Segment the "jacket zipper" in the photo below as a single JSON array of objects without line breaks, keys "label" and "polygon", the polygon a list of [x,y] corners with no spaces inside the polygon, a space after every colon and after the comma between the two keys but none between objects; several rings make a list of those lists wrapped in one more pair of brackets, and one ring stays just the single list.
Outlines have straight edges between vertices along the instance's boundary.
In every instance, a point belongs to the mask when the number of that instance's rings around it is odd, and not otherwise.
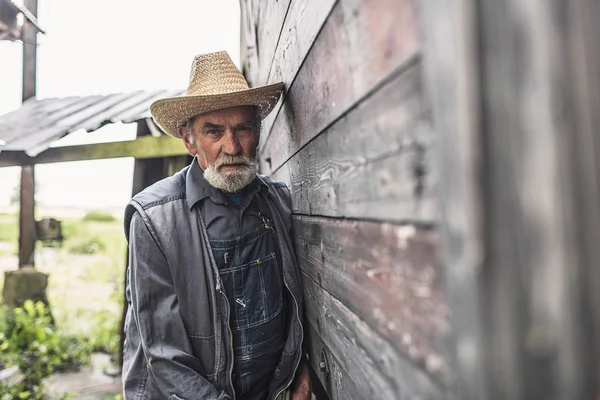
[{"label": "jacket zipper", "polygon": [[233,354],[233,337],[231,328],[230,324],[231,312],[229,303],[228,299],[222,288],[220,275],[218,278],[218,285],[217,290],[222,294],[225,299],[227,315],[227,325],[229,333],[229,347],[230,351],[228,357],[231,357],[231,360],[229,368],[230,387],[233,398],[232,400],[236,400],[236,395],[235,390],[233,384],[233,378],[232,376],[234,359]]},{"label": "jacket zipper", "polygon": [[[300,326],[300,343],[302,344],[303,340],[304,336],[304,332],[302,323],[299,314],[299,309],[298,302],[296,298],[290,289],[284,278],[283,282],[288,291],[292,297],[294,304],[296,312],[296,317],[298,322]],[[299,364],[302,358],[302,345],[301,345],[299,350],[301,354],[294,366],[293,371],[291,377],[286,385],[281,389],[277,393],[273,399],[276,400],[278,396],[290,386],[293,380]],[[278,233],[269,219],[261,215],[265,228],[272,230],[274,233]]]},{"label": "jacket zipper", "polygon": [[299,316],[299,310],[298,303],[295,297],[287,284],[284,278],[284,284],[292,297],[293,298],[296,311],[296,315],[298,322],[300,326],[300,341],[301,345],[299,350],[300,352],[300,356],[295,364],[291,377],[286,385],[278,392],[274,398],[274,400],[284,391],[291,385],[300,362],[302,358],[302,345],[304,334],[303,326],[301,320]]}]

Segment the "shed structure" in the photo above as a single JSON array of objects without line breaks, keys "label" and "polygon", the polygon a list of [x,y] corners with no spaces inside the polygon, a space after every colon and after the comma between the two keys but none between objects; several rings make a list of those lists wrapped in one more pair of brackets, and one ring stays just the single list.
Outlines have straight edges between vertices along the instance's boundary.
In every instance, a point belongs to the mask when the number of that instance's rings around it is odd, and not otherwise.
[{"label": "shed structure", "polygon": [[261,171],[291,186],[296,249],[305,292],[309,355],[315,376],[331,399],[600,399],[600,290],[600,245],[600,136],[600,55],[598,49],[600,6],[593,0],[310,0],[242,1],[242,70],[252,86],[284,81],[286,90],[283,100],[263,124],[260,151]]},{"label": "shed structure", "polygon": [[[188,164],[190,160],[187,150],[181,141],[165,135],[151,120],[149,109],[150,104],[158,98],[182,94],[181,90],[173,91],[158,90],[154,91],[141,91],[104,95],[43,99],[30,98],[18,109],[0,117],[0,167],[20,166],[24,169],[31,168],[36,164],[126,157],[136,158],[132,193],[135,194],[151,184],[174,173]],[[67,135],[79,130],[94,131],[107,124],[116,122],[137,123],[137,136],[135,140],[60,147],[51,147],[54,142]],[[33,253],[36,236],[34,218],[34,183],[32,179],[21,180],[21,216],[24,209],[30,210],[26,223],[21,226],[20,233],[19,262],[21,267],[27,265],[34,265],[34,257]],[[29,177],[28,173],[21,176]]]}]

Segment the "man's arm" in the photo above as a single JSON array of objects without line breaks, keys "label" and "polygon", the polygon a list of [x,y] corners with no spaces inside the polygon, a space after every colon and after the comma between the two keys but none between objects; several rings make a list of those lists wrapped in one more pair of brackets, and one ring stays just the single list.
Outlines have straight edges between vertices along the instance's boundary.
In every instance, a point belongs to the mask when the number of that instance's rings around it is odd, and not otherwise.
[{"label": "man's arm", "polygon": [[225,393],[219,391],[199,373],[199,360],[193,355],[189,338],[179,311],[179,306],[170,270],[163,252],[140,215],[136,213],[131,220],[129,240],[129,282],[130,286],[132,321],[139,331],[141,346],[148,364],[148,373],[154,379],[165,398],[190,400],[197,399],[230,399]]}]

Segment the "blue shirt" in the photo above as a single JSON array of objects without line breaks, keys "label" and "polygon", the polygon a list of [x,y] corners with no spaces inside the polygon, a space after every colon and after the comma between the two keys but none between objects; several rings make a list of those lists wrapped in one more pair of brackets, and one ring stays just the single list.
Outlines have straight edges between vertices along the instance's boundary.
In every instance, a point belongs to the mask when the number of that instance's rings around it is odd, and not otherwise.
[{"label": "blue shirt", "polygon": [[238,207],[242,207],[241,206],[243,202],[244,198],[242,194],[227,194],[226,192],[227,197],[233,201]]}]

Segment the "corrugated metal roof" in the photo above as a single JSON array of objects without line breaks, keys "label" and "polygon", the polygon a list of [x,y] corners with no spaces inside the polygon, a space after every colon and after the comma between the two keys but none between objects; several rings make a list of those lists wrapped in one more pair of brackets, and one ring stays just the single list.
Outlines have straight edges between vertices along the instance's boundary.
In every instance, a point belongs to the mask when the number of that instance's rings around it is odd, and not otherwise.
[{"label": "corrugated metal roof", "polygon": [[52,143],[68,134],[81,129],[91,132],[98,129],[106,124],[117,122],[130,123],[150,117],[149,107],[151,103],[160,98],[177,96],[183,94],[182,90],[171,91],[161,90],[153,91],[138,91],[126,93],[45,99],[41,100],[32,99],[28,100],[18,109],[0,117],[0,150],[21,150],[33,157],[50,147]]}]

